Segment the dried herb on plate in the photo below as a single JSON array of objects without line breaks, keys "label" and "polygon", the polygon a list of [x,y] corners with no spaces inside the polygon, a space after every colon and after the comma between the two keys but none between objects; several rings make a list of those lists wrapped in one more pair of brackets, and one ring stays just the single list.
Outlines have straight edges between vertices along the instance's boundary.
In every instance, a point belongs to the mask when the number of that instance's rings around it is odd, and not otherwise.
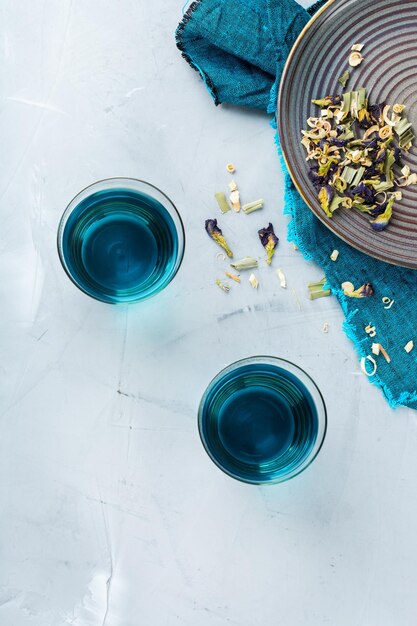
[{"label": "dried herb on plate", "polygon": [[[320,116],[307,118],[308,129],[302,131],[303,137],[301,142],[307,152],[307,161],[310,165],[308,176],[317,190],[320,205],[330,219],[339,207],[361,211],[370,217],[370,226],[375,230],[383,230],[389,223],[393,212],[394,200],[401,200],[401,193],[394,189],[395,185],[404,186],[417,183],[417,174],[412,174],[409,168],[402,164],[403,151],[408,151],[411,147],[414,137],[410,122],[403,115],[404,105],[396,104],[392,108],[384,103],[370,105],[364,87],[358,90],[311,101],[321,108]],[[396,176],[396,168],[402,168],[401,177]],[[357,48],[352,54],[361,54]]]}]

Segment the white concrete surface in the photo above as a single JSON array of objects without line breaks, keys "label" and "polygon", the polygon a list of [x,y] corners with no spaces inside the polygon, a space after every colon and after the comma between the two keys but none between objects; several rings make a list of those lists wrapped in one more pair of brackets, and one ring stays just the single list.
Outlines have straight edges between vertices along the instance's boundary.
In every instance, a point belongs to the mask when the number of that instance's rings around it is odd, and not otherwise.
[{"label": "white concrete surface", "polygon": [[[0,293],[2,328],[0,346],[0,626],[320,626],[413,626],[417,623],[416,525],[417,427],[415,411],[390,410],[379,391],[362,376],[352,346],[341,330],[342,315],[334,298],[307,301],[306,283],[322,275],[286,242],[286,219],[282,214],[282,181],[270,126],[263,114],[214,107],[198,76],[181,60],[172,36],[181,12],[180,0],[3,0],[0,7],[1,97],[0,129],[2,161],[0,173]],[[199,399],[210,378],[223,366],[241,357],[263,353],[275,354],[298,363],[315,378],[325,396],[329,418],[328,438],[316,462],[302,475],[283,485],[263,489],[241,484],[222,474],[207,457],[197,436],[196,413]],[[175,281],[160,296],[138,306],[120,308],[97,303],[77,290],[61,270],[55,243],[57,224],[67,202],[82,188],[95,180],[114,175],[141,177],[161,187],[176,203],[185,221],[187,245],[184,263]],[[289,289],[282,290],[273,271],[262,266],[258,293],[245,283],[225,295],[212,284],[223,268],[204,230],[204,219],[218,215],[213,194],[227,185],[226,162],[238,165],[237,180],[246,201],[262,196],[266,203],[263,213],[224,216],[220,221],[238,253],[263,256],[255,231],[272,220],[281,240],[275,263],[287,273]],[[321,330],[326,320],[331,326],[327,336]]]}]

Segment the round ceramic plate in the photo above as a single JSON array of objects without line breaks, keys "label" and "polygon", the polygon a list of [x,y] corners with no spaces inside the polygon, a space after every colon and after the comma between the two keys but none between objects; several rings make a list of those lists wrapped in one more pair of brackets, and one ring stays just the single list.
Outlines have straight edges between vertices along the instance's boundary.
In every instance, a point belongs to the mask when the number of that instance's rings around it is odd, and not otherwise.
[{"label": "round ceramic plate", "polygon": [[[395,202],[392,221],[384,231],[376,232],[371,228],[365,215],[353,210],[339,209],[330,220],[326,217],[317,199],[317,192],[309,180],[305,149],[301,144],[301,130],[306,127],[307,118],[317,113],[317,109],[310,100],[344,92],[337,80],[347,68],[352,75],[345,91],[366,87],[370,103],[405,104],[405,114],[417,132],[417,0],[330,0],[310,21],[300,35],[291,52],[283,74],[278,102],[278,118],[280,139],[286,163],[296,187],[308,205],[316,215],[331,231],[356,248],[376,258],[398,265],[417,268],[417,186],[402,187],[403,199]],[[348,61],[352,44],[364,43],[362,64],[355,68],[349,68]],[[417,138],[411,150],[403,159],[413,172],[417,172]]]}]

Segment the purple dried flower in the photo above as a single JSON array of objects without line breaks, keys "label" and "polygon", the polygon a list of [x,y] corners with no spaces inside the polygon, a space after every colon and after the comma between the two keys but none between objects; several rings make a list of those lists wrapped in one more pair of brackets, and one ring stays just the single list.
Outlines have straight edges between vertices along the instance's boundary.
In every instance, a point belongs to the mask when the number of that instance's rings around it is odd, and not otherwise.
[{"label": "purple dried flower", "polygon": [[208,219],[205,223],[205,229],[208,234],[218,245],[224,249],[228,257],[232,258],[233,254],[228,245],[223,235],[221,229],[217,225],[217,219]]},{"label": "purple dried flower", "polygon": [[259,230],[258,233],[261,242],[267,253],[267,258],[266,260],[267,264],[271,264],[272,258],[274,254],[277,245],[279,241],[278,237],[275,235],[273,225],[269,223],[268,227]]}]

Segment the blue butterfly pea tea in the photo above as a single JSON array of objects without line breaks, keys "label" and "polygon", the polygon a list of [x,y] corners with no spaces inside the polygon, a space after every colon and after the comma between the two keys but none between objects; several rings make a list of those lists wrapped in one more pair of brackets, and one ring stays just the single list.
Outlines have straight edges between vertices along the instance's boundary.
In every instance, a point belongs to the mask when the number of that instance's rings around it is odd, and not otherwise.
[{"label": "blue butterfly pea tea", "polygon": [[255,484],[283,482],[303,471],[314,459],[322,446],[326,430],[326,410],[322,396],[312,379],[298,367],[284,360],[272,357],[253,357],[232,364],[216,376],[205,391],[199,407],[199,431],[204,446],[211,459],[227,474],[242,481]]},{"label": "blue butterfly pea tea", "polygon": [[77,195],[63,214],[58,233],[58,248],[62,264],[72,281],[83,291],[97,300],[109,303],[138,302],[158,293],[172,280],[180,266],[184,249],[184,233],[181,219],[173,204],[161,191],[147,183],[131,179],[116,178],[96,183]]}]

